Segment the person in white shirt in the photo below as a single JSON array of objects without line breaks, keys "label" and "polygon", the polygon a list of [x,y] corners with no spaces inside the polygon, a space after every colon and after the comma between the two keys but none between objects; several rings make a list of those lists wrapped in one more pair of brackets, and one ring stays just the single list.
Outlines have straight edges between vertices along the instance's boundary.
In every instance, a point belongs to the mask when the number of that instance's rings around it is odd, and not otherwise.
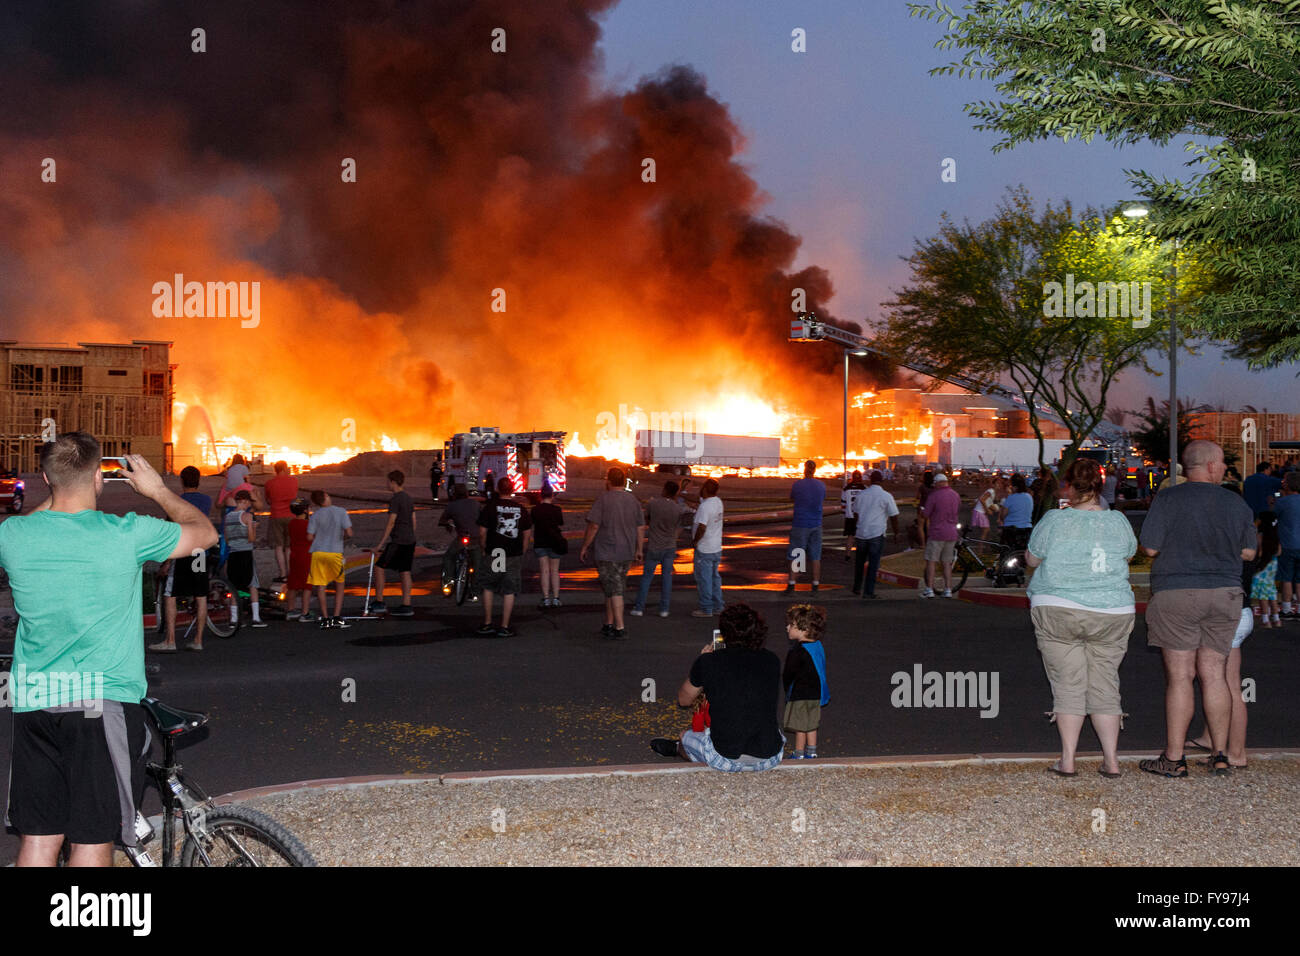
[{"label": "person in white shirt", "polygon": [[894,498],[881,487],[883,475],[878,469],[871,473],[871,485],[857,496],[855,503],[856,526],[855,530],[856,550],[853,594],[862,594],[864,599],[878,599],[875,590],[876,579],[884,547],[884,536],[888,524],[896,541],[899,533],[897,516],[899,512]]},{"label": "person in white shirt", "polygon": [[693,617],[712,617],[720,614],[725,606],[722,593],[720,575],[720,564],[722,551],[723,505],[718,495],[719,485],[715,479],[709,478],[701,487],[699,504],[693,517],[693,538],[694,554],[693,571],[699,598],[699,608],[691,613]]},{"label": "person in white shirt", "polygon": [[981,539],[987,539],[990,528],[990,517],[996,514],[997,508],[996,502],[997,494],[994,482],[990,482],[983,490],[975,502],[972,512],[972,526],[976,531]]}]

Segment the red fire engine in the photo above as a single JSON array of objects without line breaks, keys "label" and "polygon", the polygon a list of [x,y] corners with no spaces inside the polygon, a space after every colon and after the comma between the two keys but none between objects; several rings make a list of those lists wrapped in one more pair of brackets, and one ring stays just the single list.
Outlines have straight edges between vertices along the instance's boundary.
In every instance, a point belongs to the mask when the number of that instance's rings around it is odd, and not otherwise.
[{"label": "red fire engine", "polygon": [[472,491],[481,489],[489,471],[498,480],[502,477],[509,477],[516,492],[540,491],[545,484],[557,493],[565,491],[567,486],[564,440],[567,433],[562,431],[546,431],[502,434],[498,428],[478,426],[465,433],[458,433],[446,442],[444,448],[444,467],[449,490],[453,483],[464,483]]}]

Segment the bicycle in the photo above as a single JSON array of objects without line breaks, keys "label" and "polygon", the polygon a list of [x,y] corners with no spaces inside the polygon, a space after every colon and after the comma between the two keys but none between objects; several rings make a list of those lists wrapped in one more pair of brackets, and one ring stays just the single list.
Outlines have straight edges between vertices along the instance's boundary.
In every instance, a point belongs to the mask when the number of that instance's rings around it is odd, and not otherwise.
[{"label": "bicycle", "polygon": [[[957,544],[956,558],[954,564],[954,573],[958,579],[954,590],[959,590],[965,586],[969,576],[974,573],[993,584],[994,588],[1013,587],[1025,587],[1026,581],[1024,550],[997,542],[962,534]],[[991,549],[993,554],[983,553],[978,549]]]},{"label": "bicycle", "polygon": [[457,606],[463,605],[467,597],[472,596],[474,600],[478,600],[474,565],[469,545],[470,539],[467,535],[458,538],[459,550],[450,565],[444,560],[442,579],[443,595],[454,596]]},{"label": "bicycle", "polygon": [[[264,813],[238,804],[216,805],[196,784],[188,780],[176,758],[174,740],[205,726],[209,715],[170,707],[153,698],[140,701],[150,724],[162,741],[163,762],[149,761],[145,773],[159,793],[163,806],[161,864],[155,862],[146,846],[156,836],[152,826],[137,808],[136,823],[138,846],[124,848],[133,865],[140,867],[165,866],[202,867],[221,866],[316,866],[313,856],[293,833]],[[177,817],[181,820],[184,836],[177,863]]]},{"label": "bicycle", "polygon": [[[216,805],[204,791],[186,777],[176,758],[174,740],[207,725],[209,715],[172,708],[148,696],[140,702],[150,726],[162,742],[163,762],[149,761],[145,766],[146,779],[155,786],[162,802],[162,864],[155,861],[146,847],[157,834],[137,805],[135,823],[137,846],[123,848],[134,867],[256,866],[273,865],[304,867],[317,866],[313,856],[293,833],[263,812],[236,804]],[[8,674],[12,667],[12,655],[0,656],[0,671]],[[177,855],[177,816],[181,821],[185,839]],[[60,864],[66,864],[67,844],[60,853]],[[254,854],[254,843],[261,847],[260,854]]]},{"label": "bicycle", "polygon": [[[216,637],[227,639],[233,637],[239,626],[237,622],[231,620],[230,605],[231,587],[224,579],[216,575],[210,575],[207,597],[207,630]],[[164,563],[156,574],[154,591],[155,599],[156,633],[162,639],[166,639],[167,631],[163,591],[166,576]],[[177,623],[180,623],[183,609],[192,615],[184,634],[178,637],[178,643],[189,639],[197,620],[197,613],[193,603],[195,598],[177,596]]]}]

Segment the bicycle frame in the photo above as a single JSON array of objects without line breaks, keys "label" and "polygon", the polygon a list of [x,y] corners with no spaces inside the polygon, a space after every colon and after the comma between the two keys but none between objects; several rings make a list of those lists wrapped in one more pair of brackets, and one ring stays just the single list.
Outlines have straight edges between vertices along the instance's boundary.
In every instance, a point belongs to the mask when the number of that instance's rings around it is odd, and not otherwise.
[{"label": "bicycle frame", "polygon": [[[157,732],[162,739],[163,758],[161,763],[151,760],[146,765],[146,773],[159,793],[162,805],[162,867],[175,867],[176,821],[179,813],[185,835],[193,837],[196,828],[202,828],[202,818],[209,801],[205,792],[184,776],[182,766],[176,761],[175,746],[171,737]],[[127,855],[135,866],[156,866],[144,845],[126,848]],[[206,858],[206,851],[199,842],[199,851]]]}]

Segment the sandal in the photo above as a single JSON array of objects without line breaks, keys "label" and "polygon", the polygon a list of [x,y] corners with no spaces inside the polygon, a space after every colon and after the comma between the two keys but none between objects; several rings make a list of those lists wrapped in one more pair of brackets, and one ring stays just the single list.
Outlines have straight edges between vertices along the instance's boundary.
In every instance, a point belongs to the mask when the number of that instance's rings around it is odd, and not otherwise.
[{"label": "sandal", "polygon": [[1160,757],[1139,761],[1139,768],[1144,771],[1170,778],[1186,778],[1188,774],[1186,761],[1185,757],[1177,761],[1172,761],[1162,752]]},{"label": "sandal", "polygon": [[1097,772],[1106,779],[1116,779],[1121,777],[1121,772],[1116,772],[1112,773],[1100,768]]},{"label": "sandal", "polygon": [[1185,752],[1187,750],[1193,750],[1209,754],[1211,752],[1210,747],[1204,746],[1191,739],[1186,739],[1184,745]]},{"label": "sandal", "polygon": [[1207,762],[1211,772],[1216,776],[1226,776],[1230,775],[1232,771],[1232,767],[1228,759],[1224,753],[1221,752],[1212,756]]},{"label": "sandal", "polygon": [[158,643],[147,646],[147,651],[151,653],[161,653],[166,654],[175,653],[178,648],[174,645],[169,645],[165,643]]},{"label": "sandal", "polygon": [[1059,760],[1058,763],[1045,768],[1045,772],[1049,772],[1058,776],[1070,778],[1078,776],[1077,771],[1071,772],[1067,772],[1059,768]]}]

